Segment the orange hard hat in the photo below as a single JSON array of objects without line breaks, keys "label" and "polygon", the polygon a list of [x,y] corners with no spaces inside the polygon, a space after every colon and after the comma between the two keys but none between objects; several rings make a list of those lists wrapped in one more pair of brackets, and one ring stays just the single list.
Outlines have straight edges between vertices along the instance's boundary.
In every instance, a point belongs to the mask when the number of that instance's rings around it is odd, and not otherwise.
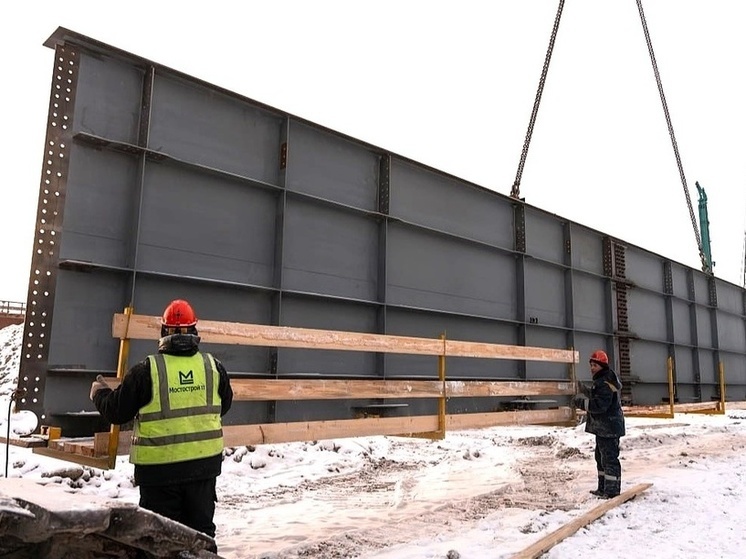
[{"label": "orange hard hat", "polygon": [[605,351],[601,350],[595,350],[591,355],[589,362],[596,362],[600,364],[607,365],[609,364],[609,360],[607,355]]},{"label": "orange hard hat", "polygon": [[162,320],[162,325],[166,327],[189,327],[197,325],[197,318],[190,304],[186,300],[178,299],[172,301],[166,308],[163,313]]}]

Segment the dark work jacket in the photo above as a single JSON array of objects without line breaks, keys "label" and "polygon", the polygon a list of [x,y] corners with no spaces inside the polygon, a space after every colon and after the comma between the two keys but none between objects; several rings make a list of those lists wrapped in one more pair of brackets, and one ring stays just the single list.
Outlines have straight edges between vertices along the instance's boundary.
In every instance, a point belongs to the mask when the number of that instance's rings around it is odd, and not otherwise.
[{"label": "dark work jacket", "polygon": [[625,425],[621,402],[621,382],[615,372],[608,367],[604,367],[594,375],[588,403],[586,427],[585,431],[601,437],[620,437],[625,435]]},{"label": "dark work jacket", "polygon": [[[132,421],[140,411],[153,397],[149,359],[145,359],[131,368],[115,390],[101,388],[94,396],[94,403],[101,416],[111,424],[120,425]],[[213,478],[221,474],[222,453],[215,456],[175,463],[152,465],[135,465],[134,470],[135,484],[151,486],[170,485]],[[158,352],[172,355],[191,356],[198,352],[199,337],[191,334],[175,334],[160,339]],[[221,362],[215,359],[219,377],[218,392],[221,398],[221,416],[225,415],[232,405],[233,393],[228,375]]]}]

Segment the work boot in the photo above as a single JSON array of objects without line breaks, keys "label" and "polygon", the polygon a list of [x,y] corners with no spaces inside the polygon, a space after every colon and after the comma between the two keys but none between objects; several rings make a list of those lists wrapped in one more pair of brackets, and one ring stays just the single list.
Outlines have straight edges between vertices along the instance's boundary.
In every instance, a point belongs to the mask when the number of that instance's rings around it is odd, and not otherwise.
[{"label": "work boot", "polygon": [[596,496],[601,496],[604,494],[605,486],[605,478],[603,475],[599,475],[598,478],[598,485],[596,490],[591,490],[590,493]]},{"label": "work boot", "polygon": [[619,478],[615,479],[611,478],[607,478],[605,481],[604,491],[603,492],[602,497],[607,499],[615,497],[620,494],[621,485],[621,481]]}]

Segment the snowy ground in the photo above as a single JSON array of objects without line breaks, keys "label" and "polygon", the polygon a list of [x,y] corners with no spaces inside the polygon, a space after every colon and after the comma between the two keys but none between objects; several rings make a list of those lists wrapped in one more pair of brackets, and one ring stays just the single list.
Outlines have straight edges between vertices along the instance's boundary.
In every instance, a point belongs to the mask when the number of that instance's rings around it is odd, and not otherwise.
[{"label": "snowy ground", "polygon": [[[600,503],[587,492],[595,486],[594,442],[581,426],[574,428],[546,427],[505,427],[449,433],[442,442],[390,437],[371,437],[226,449],[222,476],[218,479],[217,537],[220,554],[227,559],[290,558],[349,559],[475,559],[508,558]],[[622,440],[623,490],[641,482],[653,482],[653,487],[557,545],[546,554],[547,558],[616,557],[684,559],[703,555],[722,558],[743,557],[746,538],[743,526],[746,500],[746,411],[731,408],[725,416],[682,414],[670,420],[627,418],[628,436]],[[36,455],[27,449],[10,446],[9,476],[64,485],[72,492],[94,494],[136,502],[139,494],[132,484],[132,467],[123,456],[114,471],[104,472]],[[5,434],[9,395],[16,383],[22,326],[10,326],[0,331],[0,433]]]}]

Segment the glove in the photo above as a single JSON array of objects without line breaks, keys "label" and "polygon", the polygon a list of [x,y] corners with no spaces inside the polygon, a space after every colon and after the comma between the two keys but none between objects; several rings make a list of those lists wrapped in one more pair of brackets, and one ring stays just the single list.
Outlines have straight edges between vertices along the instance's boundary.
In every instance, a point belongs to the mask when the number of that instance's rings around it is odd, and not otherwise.
[{"label": "glove", "polygon": [[574,395],[573,403],[576,409],[580,409],[586,411],[587,411],[588,407],[588,397],[582,394]]},{"label": "glove", "polygon": [[591,389],[587,386],[582,383],[578,382],[577,383],[577,391],[586,396],[590,396]]},{"label": "glove", "polygon": [[92,383],[90,391],[90,397],[91,401],[94,401],[94,397],[96,393],[100,390],[105,389],[110,389],[109,385],[106,382],[103,376],[99,374],[96,378]]}]

